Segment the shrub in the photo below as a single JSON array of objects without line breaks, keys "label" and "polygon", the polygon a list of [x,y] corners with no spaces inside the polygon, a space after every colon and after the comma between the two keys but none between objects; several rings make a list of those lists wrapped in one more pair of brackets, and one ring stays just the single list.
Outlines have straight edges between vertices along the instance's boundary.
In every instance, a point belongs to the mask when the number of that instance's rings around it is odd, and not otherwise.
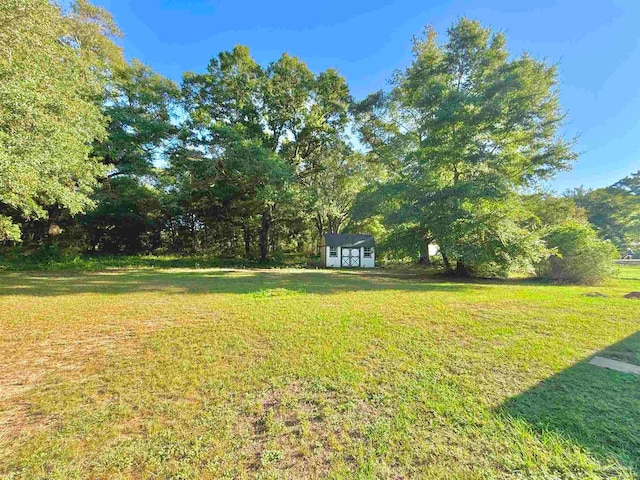
[{"label": "shrub", "polygon": [[616,248],[610,241],[597,238],[595,231],[588,225],[575,222],[568,222],[561,225],[552,227],[544,237],[545,242],[554,253],[538,264],[537,269],[538,275],[556,282],[565,283],[592,284],[600,283],[603,279],[613,274],[614,268],[612,260],[617,256]]}]

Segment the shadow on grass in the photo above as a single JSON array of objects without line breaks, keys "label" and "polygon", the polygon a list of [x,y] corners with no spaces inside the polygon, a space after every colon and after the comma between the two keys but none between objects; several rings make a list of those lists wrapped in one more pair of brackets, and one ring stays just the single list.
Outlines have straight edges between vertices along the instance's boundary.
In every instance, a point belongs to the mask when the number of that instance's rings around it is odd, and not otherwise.
[{"label": "shadow on grass", "polygon": [[[542,382],[530,390],[505,402],[499,409],[515,418],[526,420],[539,432],[551,430],[603,458],[614,458],[634,472],[640,478],[640,375],[618,372],[589,365],[587,359]],[[631,336],[601,351],[597,355],[634,363],[640,360],[640,332]]]},{"label": "shadow on grass", "polygon": [[157,271],[124,270],[109,272],[13,272],[0,275],[0,296],[20,295],[39,296],[48,296],[90,293],[109,295],[142,292],[162,292],[168,294],[199,294],[216,293],[245,294],[265,292],[276,289],[302,293],[327,294],[349,291],[381,291],[388,290],[421,292],[428,291],[464,291],[479,287],[469,283],[446,282],[442,279],[408,278],[352,271],[348,273],[307,270],[290,271],[284,270],[221,270]]}]

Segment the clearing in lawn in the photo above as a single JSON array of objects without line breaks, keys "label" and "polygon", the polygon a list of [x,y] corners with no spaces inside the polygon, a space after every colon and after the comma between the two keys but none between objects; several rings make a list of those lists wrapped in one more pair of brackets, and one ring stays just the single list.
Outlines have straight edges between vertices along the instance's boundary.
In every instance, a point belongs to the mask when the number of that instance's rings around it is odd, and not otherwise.
[{"label": "clearing in lawn", "polygon": [[627,292],[640,290],[640,267],[625,267],[618,278],[600,287],[553,286],[525,280],[464,282],[384,272],[285,270],[121,270],[98,272],[0,273],[0,478],[543,478],[633,478],[640,475],[640,377],[587,365],[593,354],[640,364],[640,301],[622,298]]}]

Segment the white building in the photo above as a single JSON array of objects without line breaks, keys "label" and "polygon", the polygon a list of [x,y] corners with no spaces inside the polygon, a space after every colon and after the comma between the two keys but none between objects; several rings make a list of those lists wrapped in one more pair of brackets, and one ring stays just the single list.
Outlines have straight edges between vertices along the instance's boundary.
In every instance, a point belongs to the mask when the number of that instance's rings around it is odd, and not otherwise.
[{"label": "white building", "polygon": [[350,234],[326,234],[322,236],[321,245],[321,259],[323,267],[360,267],[371,268],[375,267],[375,243],[372,235]]}]

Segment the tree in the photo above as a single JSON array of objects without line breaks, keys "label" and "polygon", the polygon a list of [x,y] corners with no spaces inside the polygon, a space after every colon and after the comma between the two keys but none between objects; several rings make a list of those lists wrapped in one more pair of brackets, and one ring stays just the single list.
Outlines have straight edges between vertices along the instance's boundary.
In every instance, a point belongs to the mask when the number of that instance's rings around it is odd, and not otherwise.
[{"label": "tree", "polygon": [[365,156],[352,150],[345,144],[321,151],[321,158],[316,161],[317,169],[304,180],[304,184],[309,193],[308,198],[311,203],[309,210],[314,213],[313,218],[318,237],[326,233],[339,233],[348,227],[353,210],[355,200],[366,184],[368,176],[374,173]]},{"label": "tree", "polygon": [[626,177],[612,186],[611,190],[625,198],[619,215],[624,219],[625,226],[624,233],[624,239],[626,244],[640,244],[640,170]]},{"label": "tree", "polygon": [[109,253],[138,253],[142,251],[150,251],[160,246],[160,236],[162,216],[160,209],[160,200],[161,194],[159,190],[150,185],[139,182],[138,178],[127,176],[113,178],[104,184],[94,196],[96,206],[81,218],[80,222],[88,233],[90,248]]},{"label": "tree", "polygon": [[[529,214],[522,204],[518,191],[540,179],[550,178],[558,170],[566,169],[575,157],[570,144],[558,135],[564,117],[558,102],[556,69],[525,55],[510,60],[503,35],[484,28],[477,22],[462,19],[448,30],[448,43],[439,44],[434,30],[428,28],[424,39],[414,39],[414,60],[408,68],[393,78],[394,89],[387,97],[385,110],[372,116],[374,128],[363,132],[363,139],[373,135],[373,146],[382,151],[395,172],[393,181],[402,185],[403,203],[418,212],[419,222],[439,246],[447,271],[464,275],[477,274],[504,275],[514,264],[530,262],[542,254],[542,243],[525,227]],[[389,155],[385,144],[399,147],[400,155]],[[388,123],[381,126],[381,119]]]},{"label": "tree", "polygon": [[252,59],[246,47],[238,46],[230,52],[222,52],[210,62],[207,73],[201,74],[186,73],[184,80],[184,92],[189,119],[183,138],[185,148],[173,164],[186,166],[196,162],[205,162],[205,166],[196,168],[207,175],[208,193],[227,206],[240,202],[256,211],[244,217],[260,216],[259,236],[260,258],[265,261],[269,256],[271,232],[279,204],[291,200],[294,188],[288,188],[317,170],[319,153],[339,135],[346,124],[349,93],[344,79],[331,69],[315,76],[302,61],[286,54],[264,68]]},{"label": "tree", "polygon": [[612,241],[620,251],[624,251],[626,245],[640,242],[640,173],[634,173],[609,187],[590,190],[579,188],[567,192],[567,196],[573,199],[577,205],[586,210],[589,221],[597,230],[601,238]]},{"label": "tree", "polygon": [[103,102],[103,113],[108,119],[106,138],[95,142],[92,155],[102,161],[109,169],[108,175],[101,179],[98,190],[90,197],[97,205],[80,220],[89,232],[90,246],[103,251],[135,253],[159,247],[160,241],[160,197],[165,193],[155,187],[158,182],[158,166],[167,162],[167,152],[177,133],[175,114],[180,93],[177,85],[135,60],[130,64],[126,64],[114,71],[107,88]]},{"label": "tree", "polygon": [[6,0],[0,6],[0,133],[0,240],[19,240],[18,222],[25,219],[46,217],[50,207],[61,206],[73,213],[82,212],[92,203],[89,196],[99,177],[107,171],[99,159],[90,156],[92,141],[104,138],[106,119],[101,111],[100,104],[106,79],[122,60],[121,52],[111,40],[118,32],[108,13],[82,0],[75,2],[70,10],[65,12],[46,0]]},{"label": "tree", "polygon": [[598,239],[596,233],[588,224],[571,221],[567,221],[561,224],[549,228],[545,234],[544,240],[553,250],[552,254],[538,263],[537,270],[539,275],[554,281],[562,283],[597,284],[612,273],[614,268],[612,260],[616,255],[615,247],[610,241]]},{"label": "tree", "polygon": [[105,94],[103,113],[108,118],[107,137],[94,143],[93,155],[100,159],[112,169],[108,177],[127,175],[146,175],[153,174],[154,162],[165,159],[165,150],[178,131],[174,117],[181,92],[175,83],[154,72],[136,59],[114,71]]},{"label": "tree", "polygon": [[540,192],[523,196],[524,207],[532,214],[530,229],[546,228],[559,225],[568,221],[573,221],[580,224],[588,224],[587,211],[576,204],[573,198],[565,196],[557,196],[551,193],[545,192]]},{"label": "tree", "polygon": [[374,163],[382,167],[374,180],[370,182],[357,198],[354,209],[354,215],[359,221],[374,216],[382,220],[382,226],[386,233],[378,242],[379,248],[386,252],[387,256],[402,259],[418,256],[419,263],[430,265],[429,246],[433,241],[433,236],[424,221],[418,199],[422,198],[425,185],[418,176],[412,175],[404,167],[405,162],[416,148],[418,137],[408,127],[417,114],[401,108],[391,95],[380,91],[370,95],[362,101],[353,105],[351,109],[355,124],[363,142],[371,148],[368,153],[370,163]]},{"label": "tree", "polygon": [[631,196],[640,197],[640,170],[626,177],[615,184],[611,187],[612,189],[624,192]]}]

